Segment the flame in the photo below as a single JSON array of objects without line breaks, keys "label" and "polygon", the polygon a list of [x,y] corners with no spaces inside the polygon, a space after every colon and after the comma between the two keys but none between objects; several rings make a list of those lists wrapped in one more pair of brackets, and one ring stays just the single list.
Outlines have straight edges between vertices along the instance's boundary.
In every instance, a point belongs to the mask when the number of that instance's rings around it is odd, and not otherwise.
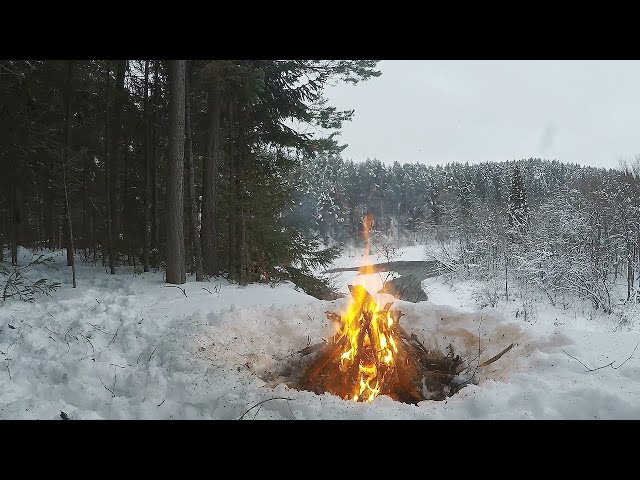
[{"label": "flame", "polygon": [[[399,351],[394,337],[394,320],[387,307],[381,309],[376,301],[363,286],[350,287],[352,298],[345,312],[341,312],[341,321],[335,341],[339,342],[342,338],[346,339],[340,359],[340,370],[346,373],[357,367],[357,379],[351,393],[345,397],[357,401],[364,401],[371,402],[380,392],[386,376],[393,371],[395,364],[395,354]],[[373,271],[368,260],[370,249],[369,233],[373,224],[373,216],[369,214],[363,218],[363,235],[366,243],[365,258],[366,263],[365,274]]]}]

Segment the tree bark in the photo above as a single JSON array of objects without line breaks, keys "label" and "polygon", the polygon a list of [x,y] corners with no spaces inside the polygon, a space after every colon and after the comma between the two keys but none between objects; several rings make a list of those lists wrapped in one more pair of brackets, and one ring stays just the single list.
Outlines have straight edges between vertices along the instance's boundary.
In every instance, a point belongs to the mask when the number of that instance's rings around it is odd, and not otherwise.
[{"label": "tree bark", "polygon": [[114,111],[113,118],[111,154],[112,166],[112,217],[114,235],[116,239],[116,244],[119,245],[122,234],[122,222],[121,218],[122,204],[122,164],[123,160],[121,140],[122,132],[122,112],[124,92],[124,81],[126,64],[126,60],[118,60],[116,70],[116,88],[114,102]]},{"label": "tree bark", "polygon": [[67,181],[67,172],[69,161],[71,113],[71,104],[73,91],[72,89],[73,67],[73,59],[67,62],[67,74],[64,97],[65,118],[64,129],[64,145],[62,153],[62,166],[64,197],[64,205],[66,213],[67,258],[67,265],[72,267],[72,282],[73,288],[76,288],[76,277],[75,258],[74,243],[71,212],[69,197],[69,191]]},{"label": "tree bark", "polygon": [[152,247],[156,252],[157,257],[160,248],[159,235],[159,222],[158,167],[159,162],[158,155],[158,144],[159,136],[158,131],[159,113],[160,91],[160,83],[159,74],[160,60],[154,60],[153,105],[152,138],[151,149],[151,178],[152,200]]},{"label": "tree bark", "polygon": [[12,266],[17,266],[17,246],[18,242],[17,225],[19,221],[19,213],[16,204],[16,186],[14,182],[12,182],[10,188],[10,201],[9,208],[10,230],[10,238],[11,260]]},{"label": "tree bark", "polygon": [[[64,230],[65,245],[67,253],[67,266],[71,266],[75,273],[74,258],[75,254],[74,250],[72,234],[72,217],[68,197],[67,176],[67,171],[69,160],[70,138],[70,132],[72,89],[73,61],[68,59],[66,67],[66,78],[63,96],[64,110],[64,144],[62,152],[62,163],[63,185],[64,192],[63,215],[66,220]],[[75,287],[75,277],[74,279],[74,289]]]},{"label": "tree bark", "polygon": [[151,169],[151,129],[150,114],[148,88],[149,90],[149,60],[145,60],[144,100],[144,113],[145,125],[144,148],[145,163],[144,176],[144,229],[143,262],[143,272],[149,272],[149,255],[151,231],[151,187],[150,183]]},{"label": "tree bark", "polygon": [[167,184],[167,214],[166,243],[166,283],[181,284],[186,282],[184,250],[183,213],[183,181],[185,130],[185,60],[170,60],[169,67],[170,104],[169,109],[169,150]]},{"label": "tree bark", "polygon": [[112,215],[111,194],[112,187],[111,184],[111,162],[109,144],[109,138],[110,106],[109,102],[110,86],[110,82],[109,61],[107,59],[105,74],[105,116],[104,139],[104,154],[105,176],[106,215],[107,239],[109,262],[110,273],[115,274],[113,248]]},{"label": "tree bark", "polygon": [[245,274],[246,272],[245,255],[244,255],[246,243],[244,213],[244,201],[242,171],[243,167],[246,163],[246,159],[248,147],[247,142],[247,107],[246,102],[240,107],[238,118],[238,142],[236,154],[234,160],[234,178],[235,232],[234,254],[236,269],[236,279],[243,286],[246,282]]},{"label": "tree bark", "polygon": [[190,70],[188,68],[185,79],[185,93],[186,97],[185,102],[185,166],[188,183],[188,187],[186,192],[188,201],[188,208],[190,219],[190,241],[192,249],[192,256],[195,260],[195,267],[196,281],[202,281],[203,277],[203,271],[201,247],[198,232],[198,212],[195,195],[195,178],[192,142],[190,97],[189,92],[190,87],[189,76]]},{"label": "tree bark", "polygon": [[202,228],[201,237],[204,271],[211,275],[217,275],[219,271],[217,235],[217,201],[220,158],[220,151],[219,147],[220,139],[221,88],[219,78],[215,77],[210,80],[208,95],[207,131],[207,140],[203,162],[203,193],[202,216]]}]

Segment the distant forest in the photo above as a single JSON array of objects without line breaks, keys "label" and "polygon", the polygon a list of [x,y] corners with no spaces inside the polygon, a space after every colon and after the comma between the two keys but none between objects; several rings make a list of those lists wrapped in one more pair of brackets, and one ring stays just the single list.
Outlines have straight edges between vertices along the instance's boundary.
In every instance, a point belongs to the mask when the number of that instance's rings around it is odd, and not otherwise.
[{"label": "distant forest", "polygon": [[[626,299],[637,298],[640,233],[640,161],[622,162],[617,169],[605,169],[533,158],[514,161],[488,162],[473,165],[454,163],[444,165],[400,164],[386,165],[376,160],[361,162],[344,161],[340,156],[318,156],[301,159],[297,201],[286,216],[294,224],[317,231],[327,244],[355,241],[360,237],[362,215],[369,211],[375,215],[375,232],[381,242],[394,243],[405,241],[424,243],[435,241],[441,245],[442,259],[460,272],[494,282],[493,304],[499,291],[508,298],[508,286],[503,285],[511,273],[520,284],[541,289],[553,300],[573,294],[588,298],[596,308],[611,309],[611,284],[626,282]],[[501,274],[502,287],[496,286]]]}]

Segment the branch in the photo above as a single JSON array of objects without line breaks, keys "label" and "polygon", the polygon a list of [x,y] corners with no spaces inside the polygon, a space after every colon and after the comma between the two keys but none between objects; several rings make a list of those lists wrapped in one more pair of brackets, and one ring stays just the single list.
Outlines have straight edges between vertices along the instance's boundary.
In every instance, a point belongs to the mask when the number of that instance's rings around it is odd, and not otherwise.
[{"label": "branch", "polygon": [[566,351],[562,350],[562,352],[577,361],[586,368],[588,372],[596,371],[600,369],[605,368],[612,365],[615,361],[615,360],[610,363],[606,365],[601,366],[594,369],[590,368],[581,361],[575,357],[567,353]]},{"label": "branch", "polygon": [[510,345],[498,354],[486,361],[479,365],[479,367],[483,367],[488,365],[496,361],[502,356],[510,350],[515,344],[513,343]]},{"label": "branch", "polygon": [[180,289],[185,297],[187,297],[187,295],[185,289],[176,285],[163,285],[163,287],[171,287]]},{"label": "branch", "polygon": [[632,358],[635,353],[636,350],[640,344],[640,342],[638,342],[638,343],[634,349],[631,355],[623,362],[617,367],[613,367],[614,369],[618,369],[623,366],[626,362]]},{"label": "branch", "polygon": [[108,390],[112,395],[112,397],[115,397],[115,393],[104,384],[100,378],[99,379],[104,388]]}]

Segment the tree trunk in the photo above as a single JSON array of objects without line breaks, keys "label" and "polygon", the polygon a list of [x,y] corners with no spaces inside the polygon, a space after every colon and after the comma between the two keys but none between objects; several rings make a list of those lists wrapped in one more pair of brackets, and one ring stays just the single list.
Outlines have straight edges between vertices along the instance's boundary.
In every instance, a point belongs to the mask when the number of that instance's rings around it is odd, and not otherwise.
[{"label": "tree trunk", "polygon": [[242,173],[242,169],[245,164],[248,147],[247,142],[247,107],[246,102],[240,107],[238,119],[238,142],[237,149],[234,161],[234,174],[235,234],[234,253],[236,269],[236,277],[238,282],[243,286],[246,282],[245,273],[246,269],[245,260],[245,242],[244,199]]},{"label": "tree trunk", "polygon": [[67,60],[67,77],[65,81],[64,96],[64,146],[62,150],[62,185],[64,189],[64,216],[66,220],[64,230],[64,234],[67,251],[67,266],[72,268],[73,272],[74,282],[73,286],[75,289],[75,264],[74,266],[75,254],[73,243],[71,209],[69,202],[69,198],[67,184],[67,176],[66,172],[69,162],[69,157],[71,125],[71,97],[73,93],[71,86],[71,82],[73,78],[73,60]]},{"label": "tree trunk", "polygon": [[195,267],[196,281],[202,281],[203,277],[203,270],[200,240],[198,233],[198,212],[195,195],[195,177],[193,157],[191,126],[191,114],[189,88],[189,75],[190,69],[188,69],[185,79],[185,93],[186,97],[185,102],[185,166],[188,183],[187,193],[190,230],[190,240],[192,251],[192,257],[195,258]]},{"label": "tree trunk", "polygon": [[149,253],[150,245],[151,223],[150,212],[151,206],[151,187],[150,183],[151,167],[151,132],[150,111],[148,98],[149,80],[149,60],[145,60],[145,67],[144,94],[144,113],[145,125],[144,148],[145,163],[144,176],[144,229],[143,262],[143,272],[149,272]]},{"label": "tree trunk", "polygon": [[[234,113],[235,101],[228,101],[228,118],[226,124],[227,136],[228,140],[227,145],[227,163],[229,174],[229,188],[231,191],[231,197],[235,202],[235,191],[234,187],[235,171],[234,167],[236,152],[235,146],[236,142],[234,124]],[[235,226],[234,221],[235,215],[234,204],[232,203],[229,208],[228,219],[228,234],[227,257],[227,270],[231,279],[235,273],[234,251],[233,247],[234,243],[234,232]]]},{"label": "tree trunk", "polygon": [[90,226],[89,223],[89,204],[88,185],[89,155],[84,153],[83,158],[83,203],[82,232],[82,244],[80,248],[84,249],[84,253],[85,261],[88,257],[89,242],[88,239],[90,234],[89,231]]},{"label": "tree trunk", "polygon": [[216,276],[219,272],[217,237],[217,214],[216,210],[218,187],[218,174],[220,162],[220,117],[221,103],[220,80],[215,77],[210,80],[208,96],[207,131],[207,140],[203,162],[203,193],[202,216],[202,228],[201,237],[204,271],[208,274]]},{"label": "tree trunk", "polygon": [[166,248],[166,283],[181,284],[186,282],[184,250],[183,213],[183,181],[185,130],[185,60],[170,60],[169,65],[170,104],[169,109],[169,148],[167,186],[167,207]]},{"label": "tree trunk", "polygon": [[153,102],[152,142],[151,145],[151,178],[152,200],[152,248],[156,250],[157,256],[160,248],[159,239],[159,223],[158,166],[159,162],[158,155],[158,143],[159,139],[158,128],[159,116],[160,90],[159,68],[160,64],[159,60],[155,60],[154,65]]},{"label": "tree trunk", "polygon": [[122,112],[124,92],[124,80],[125,76],[126,60],[118,60],[116,70],[116,88],[114,102],[114,108],[112,134],[111,156],[112,164],[112,226],[114,235],[116,239],[116,245],[120,245],[122,236],[122,221],[121,217],[122,207],[122,182],[121,180],[123,172],[122,164],[123,160],[121,140],[122,130]]},{"label": "tree trunk", "polygon": [[65,119],[64,122],[64,144],[62,152],[62,168],[64,196],[64,206],[66,222],[66,228],[65,232],[67,253],[67,266],[72,266],[72,278],[73,288],[76,288],[75,252],[72,225],[72,220],[67,181],[67,172],[69,161],[70,137],[72,91],[73,65],[73,60],[67,60],[67,73],[65,85],[64,100]]},{"label": "tree trunk", "polygon": [[9,207],[10,229],[10,238],[11,260],[12,266],[17,266],[17,249],[18,243],[17,224],[19,221],[19,213],[16,204],[16,185],[12,181],[10,188],[10,203]]},{"label": "tree trunk", "polygon": [[105,117],[104,140],[104,158],[106,186],[105,184],[106,208],[107,242],[108,248],[110,274],[115,274],[113,248],[112,216],[111,193],[112,189],[111,182],[111,159],[109,153],[109,139],[110,105],[109,103],[110,83],[109,62],[107,59],[105,74]]}]

